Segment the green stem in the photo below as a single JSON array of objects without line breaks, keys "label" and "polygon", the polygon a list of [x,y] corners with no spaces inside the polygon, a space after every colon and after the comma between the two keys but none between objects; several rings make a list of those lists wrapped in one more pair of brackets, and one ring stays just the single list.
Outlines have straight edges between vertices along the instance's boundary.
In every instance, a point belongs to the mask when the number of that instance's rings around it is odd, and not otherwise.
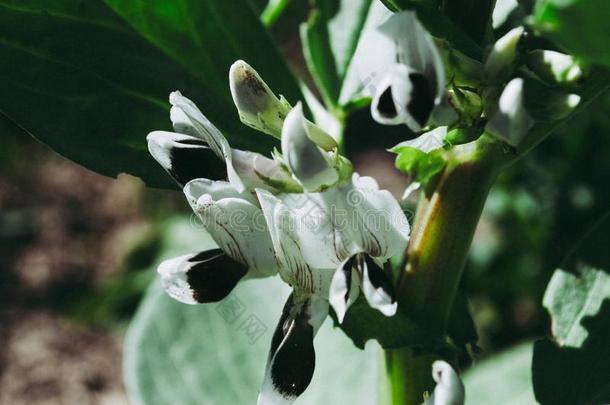
[{"label": "green stem", "polygon": [[399,287],[399,299],[404,308],[414,320],[434,334],[441,338],[445,336],[452,303],[463,269],[474,233],[490,188],[501,169],[512,157],[500,144],[485,136],[479,141],[456,147],[449,157],[447,167],[441,175],[434,190],[426,192],[419,206],[408,251],[408,262]]},{"label": "green stem", "polygon": [[410,348],[401,348],[403,349],[389,350],[385,351],[385,361],[389,384],[388,391],[388,398],[391,404],[415,404],[420,405],[424,399],[424,392],[429,392],[434,386],[430,370],[433,362],[437,359],[435,355],[423,352]]},{"label": "green stem", "polygon": [[[591,75],[581,90],[581,106],[566,119],[549,123],[537,123],[517,150],[510,148],[486,134],[473,142],[455,147],[447,157],[448,165],[431,189],[426,191],[419,205],[407,254],[408,260],[397,287],[399,307],[423,327],[441,339],[445,338],[449,315],[476,227],[489,191],[494,181],[503,168],[517,161],[542,141],[553,131],[610,88],[610,71],[597,69]],[[429,377],[432,362],[441,355],[430,352],[416,352],[411,348],[386,351],[386,364],[391,386],[390,392],[393,405],[421,405],[424,392],[433,390],[433,383]]]},{"label": "green stem", "polygon": [[282,14],[291,1],[289,0],[271,0],[261,14],[261,20],[266,27],[269,28],[273,26]]}]

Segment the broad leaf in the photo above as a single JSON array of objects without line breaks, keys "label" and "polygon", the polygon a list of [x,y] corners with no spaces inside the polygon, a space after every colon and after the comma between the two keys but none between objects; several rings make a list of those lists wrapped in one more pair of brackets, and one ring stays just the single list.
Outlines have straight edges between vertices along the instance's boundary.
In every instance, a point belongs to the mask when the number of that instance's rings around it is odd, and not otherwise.
[{"label": "broad leaf", "polygon": [[607,234],[610,224],[610,215],[606,215],[571,254],[560,269],[556,270],[546,290],[543,303],[551,315],[553,339],[547,339],[536,342],[534,350],[533,365],[533,379],[536,398],[542,405],[564,403],[577,404],[596,404],[610,402],[610,344],[610,278],[607,245]]},{"label": "broad leaf", "polygon": [[610,47],[608,47],[608,39],[610,35],[610,9],[607,0],[537,0],[534,12],[534,21],[537,29],[562,46],[568,51],[590,62],[610,66]]},{"label": "broad leaf", "polygon": [[552,315],[554,341],[547,339],[536,342],[533,360],[533,379],[536,398],[542,405],[565,403],[576,404],[592,404],[607,403],[610,399],[610,342],[610,275],[604,271],[582,266],[580,274],[575,274],[561,270],[556,271],[545,293],[544,304]]},{"label": "broad leaf", "polygon": [[[152,405],[243,404],[255,403],[263,376],[270,341],[289,291],[288,286],[276,278],[242,282],[229,296],[219,303],[190,306],[173,301],[164,294],[157,283],[151,286],[130,327],[125,342],[124,371],[127,389],[134,404]],[[377,388],[378,346],[370,344],[364,352],[359,350],[337,329],[333,328],[331,320],[327,320],[315,338],[316,358],[316,370],[310,386],[296,403],[305,404],[317,403],[367,405],[377,402]],[[210,242],[206,235],[183,221],[176,223],[167,230],[175,243],[159,259],[205,248]]]},{"label": "broad leaf", "polygon": [[466,390],[466,405],[492,404],[497,405],[533,405],[537,404],[532,390],[531,381],[532,342],[527,342],[493,355],[478,363],[462,375]]},{"label": "broad leaf", "polygon": [[273,140],[241,125],[230,98],[227,79],[229,63],[239,58],[248,59],[275,87],[292,101],[299,97],[297,85],[256,17],[248,6],[218,1],[147,2],[145,11],[139,1],[112,2],[112,6],[139,31],[132,28],[106,4],[99,0],[77,2],[65,0],[0,0],[0,57],[4,61],[0,68],[0,86],[3,91],[0,112],[63,155],[95,171],[111,176],[126,172],[141,177],[148,185],[173,187],[173,182],[148,154],[145,137],[153,129],[170,129],[168,93],[178,89],[197,102],[206,115],[224,132],[235,147],[266,152],[275,144]]}]

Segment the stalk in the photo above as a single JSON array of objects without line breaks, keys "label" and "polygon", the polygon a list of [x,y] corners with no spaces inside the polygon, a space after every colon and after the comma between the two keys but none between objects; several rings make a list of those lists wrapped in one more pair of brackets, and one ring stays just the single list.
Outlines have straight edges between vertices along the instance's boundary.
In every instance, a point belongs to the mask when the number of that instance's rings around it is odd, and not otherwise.
[{"label": "stalk", "polygon": [[[448,155],[448,164],[438,180],[431,189],[426,191],[419,204],[407,254],[407,262],[397,287],[399,307],[421,326],[441,339],[446,337],[449,317],[456,291],[460,281],[476,226],[479,220],[488,194],[499,173],[506,167],[516,162],[542,141],[559,126],[564,124],[593,100],[610,89],[610,70],[594,69],[580,92],[582,100],[578,109],[563,120],[537,123],[519,147],[515,149],[506,146],[486,133],[476,141],[455,147]],[[430,376],[432,363],[442,355],[406,347],[399,349],[386,351],[386,368],[390,383],[389,392],[392,405],[420,405],[423,401],[425,392],[432,392],[434,384]],[[444,358],[451,363],[455,363],[449,358]]]},{"label": "stalk", "polygon": [[[421,326],[440,339],[445,339],[451,308],[476,227],[482,212],[489,191],[500,170],[513,159],[513,155],[498,142],[485,135],[477,141],[456,147],[448,157],[448,163],[433,189],[426,192],[419,204],[407,253],[408,259],[397,288],[399,307]],[[390,381],[391,403],[395,405],[420,405],[423,401],[425,392],[431,393],[434,387],[431,372],[432,363],[441,357],[439,353],[408,347],[386,351],[386,368]],[[455,363],[455,359],[443,358],[448,362]]]}]

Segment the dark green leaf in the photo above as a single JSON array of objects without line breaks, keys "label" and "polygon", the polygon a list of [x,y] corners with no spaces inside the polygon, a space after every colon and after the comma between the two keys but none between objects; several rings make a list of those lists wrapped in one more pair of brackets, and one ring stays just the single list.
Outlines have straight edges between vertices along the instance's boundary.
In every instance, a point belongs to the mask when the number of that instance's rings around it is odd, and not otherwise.
[{"label": "dark green leaf", "polygon": [[467,295],[459,289],[454,300],[454,301],[449,319],[448,334],[456,345],[462,346],[469,345],[476,345],[478,338],[478,334],[470,310]]},{"label": "dark green leaf", "polygon": [[570,52],[590,62],[610,66],[610,48],[607,43],[610,36],[610,8],[607,0],[538,0],[534,12],[534,21],[536,28]]},{"label": "dark green leaf", "polygon": [[[247,404],[255,402],[262,380],[270,341],[289,291],[288,285],[276,277],[240,283],[234,292],[219,303],[192,306],[173,301],[164,294],[156,283],[150,289],[129,329],[126,339],[124,369],[127,388],[133,403],[147,405]],[[366,405],[376,402],[377,382],[378,347],[370,346],[364,351],[357,350],[342,333],[332,327],[329,319],[315,338],[316,358],[316,370],[310,386],[297,403],[308,404],[320,403]],[[167,237],[175,242],[160,257],[165,258],[205,248],[210,242],[204,233],[196,230],[186,221],[179,221],[169,227]]]},{"label": "dark green leaf", "polygon": [[148,2],[145,11],[139,1],[121,2],[113,0],[112,5],[140,31],[135,31],[102,1],[34,0],[0,0],[0,56],[4,62],[0,68],[0,85],[3,90],[0,111],[61,154],[91,169],[110,176],[125,172],[141,177],[150,185],[173,187],[173,183],[148,153],[145,138],[148,132],[157,129],[170,129],[168,93],[177,89],[193,99],[210,119],[224,132],[235,147],[267,151],[276,143],[268,137],[254,132],[240,124],[229,95],[227,75],[229,63],[239,58],[249,59],[274,86],[292,101],[299,97],[297,85],[257,19],[248,6],[216,1]]},{"label": "dark green leaf", "polygon": [[569,256],[560,269],[556,270],[546,290],[543,303],[551,315],[553,339],[546,339],[536,342],[534,349],[533,364],[533,376],[534,390],[537,399],[542,405],[568,403],[577,405],[607,403],[610,399],[610,344],[610,272],[610,263],[606,249],[608,231],[610,224],[610,214],[607,214],[587,235]]},{"label": "dark green leaf", "polygon": [[361,294],[356,301],[348,310],[343,322],[340,327],[352,340],[355,345],[360,348],[364,348],[367,340],[377,340],[380,345],[386,349],[395,349],[406,346],[432,347],[433,348],[441,347],[444,345],[434,338],[426,331],[420,327],[407,316],[400,311],[395,315],[391,317],[386,317],[377,310],[370,307],[363,296]]}]

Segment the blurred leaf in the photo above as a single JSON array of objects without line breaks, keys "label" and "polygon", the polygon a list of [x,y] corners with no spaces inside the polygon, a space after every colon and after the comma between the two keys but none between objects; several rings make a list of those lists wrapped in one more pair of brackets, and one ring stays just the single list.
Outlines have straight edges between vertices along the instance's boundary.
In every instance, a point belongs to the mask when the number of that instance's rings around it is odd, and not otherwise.
[{"label": "blurred leaf", "polygon": [[466,390],[466,405],[490,404],[499,405],[536,405],[531,385],[531,369],[532,343],[526,342],[500,353],[495,354],[472,367],[464,374],[463,378]]},{"label": "blurred leaf", "polygon": [[570,52],[590,62],[610,66],[610,49],[607,42],[610,37],[610,7],[607,0],[537,0],[534,12],[534,21],[536,28]]},{"label": "blurred leaf", "polygon": [[364,348],[367,341],[372,340],[377,340],[382,347],[388,349],[395,349],[406,346],[425,346],[434,348],[443,346],[442,342],[436,340],[407,316],[400,311],[395,315],[391,317],[387,317],[369,306],[365,299],[361,294],[353,305],[348,310],[343,322],[339,327],[350,337],[355,345],[360,348]]},{"label": "blurred leaf", "polygon": [[601,260],[604,256],[595,252],[606,250],[608,229],[610,225],[610,214],[606,214],[583,239],[569,256],[560,269],[556,270],[547,287],[543,302],[552,319],[552,339],[541,340],[535,343],[533,361],[533,379],[536,398],[542,405],[564,403],[577,404],[596,404],[610,401],[610,344],[610,272],[610,262]]},{"label": "blurred leaf", "polygon": [[364,25],[371,6],[371,0],[315,0],[313,10],[307,22],[302,24],[301,31],[304,53],[308,66],[328,106],[336,107],[349,64],[353,56]]},{"label": "blurred leaf", "polygon": [[267,152],[275,144],[272,138],[254,132],[240,124],[229,94],[227,74],[230,63],[239,58],[248,59],[275,88],[293,101],[300,95],[296,82],[248,5],[216,1],[171,3],[158,1],[145,3],[138,1],[108,2],[138,30],[133,30],[102,1],[34,0],[0,0],[0,57],[5,61],[0,68],[0,85],[3,90],[0,111],[61,154],[91,169],[110,176],[125,172],[139,176],[152,186],[174,187],[173,183],[148,153],[145,138],[148,132],[157,129],[170,129],[168,93],[178,88],[197,103],[208,117],[223,131],[235,147]]},{"label": "blurred leaf", "polygon": [[[182,304],[167,297],[156,282],[150,289],[129,329],[125,344],[124,371],[127,389],[134,404],[154,405],[237,404],[255,403],[263,376],[270,340],[290,289],[276,277],[260,280],[252,280],[239,284],[235,291],[219,303],[194,306]],[[378,346],[370,346],[364,351],[357,350],[341,332],[333,328],[331,321],[326,321],[315,339],[316,355],[316,369],[311,385],[296,403],[305,404],[323,403],[336,404],[345,403],[367,405],[376,402],[377,388]],[[186,222],[180,221],[169,227],[174,245],[161,254],[161,259],[202,249],[212,243],[204,232],[196,230]]]}]

